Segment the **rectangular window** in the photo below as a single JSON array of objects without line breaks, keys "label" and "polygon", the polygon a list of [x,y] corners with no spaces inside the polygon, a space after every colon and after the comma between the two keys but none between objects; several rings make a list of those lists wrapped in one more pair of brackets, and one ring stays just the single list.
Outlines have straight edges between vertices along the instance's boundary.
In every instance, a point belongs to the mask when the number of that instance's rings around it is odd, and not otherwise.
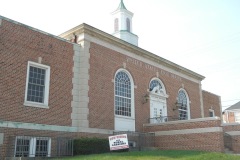
[{"label": "rectangular window", "polygon": [[16,147],[15,152],[15,157],[29,157],[30,145],[30,139],[26,137],[24,138],[20,138],[20,137],[16,139],[16,145],[15,149]]},{"label": "rectangular window", "polygon": [[240,122],[240,112],[234,112],[235,122]]},{"label": "rectangular window", "polygon": [[27,74],[26,83],[25,100],[24,105],[29,106],[37,107],[48,108],[49,87],[50,79],[50,67],[45,65],[40,64],[33,62],[28,62]]},{"label": "rectangular window", "polygon": [[209,110],[209,117],[215,117],[215,113],[214,110],[210,109]]},{"label": "rectangular window", "polygon": [[15,148],[15,157],[50,157],[51,140],[50,138],[42,137],[36,137],[22,136],[18,136],[16,137]]}]

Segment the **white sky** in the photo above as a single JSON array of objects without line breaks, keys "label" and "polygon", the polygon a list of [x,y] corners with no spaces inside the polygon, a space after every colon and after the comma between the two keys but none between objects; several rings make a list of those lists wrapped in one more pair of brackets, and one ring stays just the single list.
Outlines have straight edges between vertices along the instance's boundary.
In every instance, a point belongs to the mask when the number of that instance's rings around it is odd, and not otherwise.
[{"label": "white sky", "polygon": [[[202,83],[203,89],[221,96],[223,108],[240,101],[240,88],[238,84],[240,80],[240,0],[146,0],[142,1],[138,0],[124,0],[125,5],[128,10],[134,13],[133,22],[133,33],[139,36],[139,47],[140,47],[189,69],[205,76],[206,78]],[[82,23],[86,23],[92,26],[111,34],[113,31],[113,21],[110,13],[118,7],[120,0],[0,0],[0,15],[36,28],[55,35],[58,35]]]}]

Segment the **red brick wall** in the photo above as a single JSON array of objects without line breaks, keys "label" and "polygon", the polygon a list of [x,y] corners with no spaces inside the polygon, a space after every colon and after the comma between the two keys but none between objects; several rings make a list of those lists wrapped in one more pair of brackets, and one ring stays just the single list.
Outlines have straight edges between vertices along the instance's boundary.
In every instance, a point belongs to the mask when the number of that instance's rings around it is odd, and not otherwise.
[{"label": "red brick wall", "polygon": [[[58,125],[63,125],[67,126],[71,125],[71,110],[72,112],[71,103],[72,97],[71,93],[72,89],[72,80],[73,74],[72,70],[73,66],[73,45],[55,38],[30,29],[25,26],[16,24],[5,20],[3,20],[0,29],[0,69],[0,89],[1,93],[0,100],[0,119],[7,121],[27,122],[36,123]],[[42,57],[42,64],[47,65],[51,67],[50,78],[49,109],[45,109],[33,107],[27,107],[23,105],[24,101],[27,70],[27,65],[28,61],[38,62],[38,57]]]},{"label": "red brick wall", "polygon": [[157,136],[155,141],[156,147],[162,150],[195,150],[206,151],[219,152],[223,152],[223,133],[221,132],[214,132],[210,133],[201,133],[189,134],[171,135]]},{"label": "red brick wall", "polygon": [[170,122],[165,124],[160,125],[156,125],[146,126],[144,128],[145,132],[154,132],[165,131],[169,131],[169,133],[173,133],[177,130],[193,129],[192,133],[188,130],[189,133],[180,134],[180,132],[173,135],[157,135],[157,133],[156,133],[155,142],[155,146],[156,148],[168,150],[166,149],[187,150],[195,150],[208,151],[223,152],[223,132],[215,131],[217,132],[210,132],[194,133],[194,129],[203,128],[203,129],[200,130],[206,131],[204,128],[219,127],[220,129],[221,124],[221,120],[201,120],[203,121],[194,122],[178,123],[174,123],[174,124]]},{"label": "red brick wall", "polygon": [[142,131],[142,124],[147,123],[150,116],[150,109],[149,102],[142,104],[142,97],[146,94],[149,87],[150,80],[154,77],[156,77],[156,72],[159,71],[159,76],[161,80],[165,85],[166,91],[169,96],[167,100],[168,116],[178,116],[177,111],[173,111],[172,109],[175,104],[177,95],[179,90],[184,83],[184,89],[188,92],[189,98],[191,102],[190,106],[191,110],[191,118],[200,118],[201,116],[199,89],[199,84],[186,79],[181,77],[173,78],[174,76],[168,72],[155,67],[145,67],[145,62],[137,61],[143,65],[141,66],[138,64],[127,61],[128,56],[122,54],[118,52],[91,42],[90,49],[90,63],[89,98],[89,119],[90,127],[97,128],[114,129],[114,84],[112,81],[116,72],[119,68],[123,68],[123,63],[126,63],[126,68],[131,74],[133,78],[134,85],[138,87],[134,89],[135,107],[136,131]]},{"label": "red brick wall", "polygon": [[203,90],[202,92],[203,94],[203,101],[204,111],[204,115],[205,117],[209,117],[209,109],[213,109],[215,113],[215,116],[221,117],[221,113],[222,115],[221,111],[220,100],[219,96]]},{"label": "red brick wall", "polygon": [[240,131],[240,124],[234,123],[236,124],[232,124],[226,123],[227,124],[223,124],[223,128],[224,132],[235,131]]},{"label": "red brick wall", "polygon": [[225,123],[227,124],[223,124],[223,129],[225,134],[225,132],[228,133],[224,135],[225,145],[227,147],[235,153],[240,153],[240,133],[239,135],[240,129],[240,124],[235,123],[233,124]]}]

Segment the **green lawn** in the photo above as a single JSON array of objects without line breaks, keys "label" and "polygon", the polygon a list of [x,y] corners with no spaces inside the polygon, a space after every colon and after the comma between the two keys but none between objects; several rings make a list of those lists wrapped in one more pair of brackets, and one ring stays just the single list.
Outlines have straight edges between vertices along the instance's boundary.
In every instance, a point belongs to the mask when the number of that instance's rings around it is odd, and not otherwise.
[{"label": "green lawn", "polygon": [[93,155],[77,156],[69,158],[65,158],[62,160],[240,160],[240,155],[232,155],[221,153],[208,152],[192,151],[176,151],[172,150],[168,151],[158,151],[154,150],[156,151],[145,151],[127,152],[117,153],[97,154]]}]

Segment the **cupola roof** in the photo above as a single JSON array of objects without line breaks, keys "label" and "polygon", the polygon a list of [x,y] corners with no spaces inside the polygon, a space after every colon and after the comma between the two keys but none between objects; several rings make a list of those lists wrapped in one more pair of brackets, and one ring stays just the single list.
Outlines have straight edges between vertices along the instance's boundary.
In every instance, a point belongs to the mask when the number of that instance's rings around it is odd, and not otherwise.
[{"label": "cupola roof", "polygon": [[122,9],[126,9],[127,10],[123,2],[123,0],[121,0],[121,1],[117,9],[117,10]]}]

